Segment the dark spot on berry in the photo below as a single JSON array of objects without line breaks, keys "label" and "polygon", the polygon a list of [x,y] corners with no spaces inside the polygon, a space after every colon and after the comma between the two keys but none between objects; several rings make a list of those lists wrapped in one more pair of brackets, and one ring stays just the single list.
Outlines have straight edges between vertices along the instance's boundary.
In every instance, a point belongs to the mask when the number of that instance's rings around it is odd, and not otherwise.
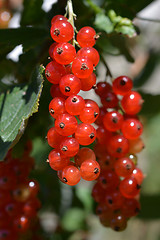
[{"label": "dark spot on berry", "polygon": [[96,34],[94,37],[95,40],[98,40],[100,38],[100,34]]},{"label": "dark spot on berry", "polygon": [[96,89],[96,84],[92,86],[92,89]]},{"label": "dark spot on berry", "polygon": [[137,130],[141,130],[141,126],[139,125],[137,125]]},{"label": "dark spot on berry", "polygon": [[114,229],[115,231],[119,231],[120,229],[120,227],[119,226],[115,226]]},{"label": "dark spot on berry", "polygon": [[94,133],[92,133],[88,136],[92,139],[95,137]]},{"label": "dark spot on berry", "polygon": [[65,92],[70,92],[70,90],[71,90],[69,86],[66,86],[65,88]]},{"label": "dark spot on berry", "polygon": [[67,151],[68,150],[67,146],[63,146],[61,150],[63,151]]},{"label": "dark spot on berry", "polygon": [[6,177],[5,177],[2,179],[4,183],[8,182],[8,178]]},{"label": "dark spot on berry", "polygon": [[102,179],[102,183],[104,184],[108,184],[107,183],[106,179]]},{"label": "dark spot on berry", "polygon": [[132,169],[131,168],[131,167],[128,163],[126,166],[127,171],[128,170]]},{"label": "dark spot on berry", "polygon": [[111,102],[111,98],[109,97],[107,97],[106,100],[106,102]]},{"label": "dark spot on berry", "polygon": [[95,118],[99,115],[98,114],[97,112],[94,112],[94,116]]},{"label": "dark spot on berry", "polygon": [[136,187],[138,188],[136,189],[141,189],[141,187],[138,183]]},{"label": "dark spot on berry", "polygon": [[59,125],[62,130],[65,126],[65,125],[62,121]]},{"label": "dark spot on berry", "polygon": [[81,68],[81,70],[87,70],[88,68],[89,67],[85,64],[87,63],[82,63]]},{"label": "dark spot on berry", "polygon": [[123,86],[126,84],[126,81],[123,79],[120,80],[120,85]]},{"label": "dark spot on berry", "polygon": [[112,199],[108,199],[108,203],[111,204],[113,203]]},{"label": "dark spot on berry", "polygon": [[120,148],[117,148],[116,152],[119,153],[121,153],[122,152],[122,148],[118,147]]},{"label": "dark spot on berry", "polygon": [[117,117],[113,117],[112,120],[112,122],[116,124],[118,122],[118,118]]},{"label": "dark spot on berry", "polygon": [[49,71],[47,70],[46,69],[45,75],[48,77],[52,76],[51,75]]},{"label": "dark spot on berry", "polygon": [[7,237],[7,233],[5,232],[3,232],[2,235],[2,237],[6,238]]},{"label": "dark spot on berry", "polygon": [[67,182],[67,180],[64,176],[63,181],[66,182]]},{"label": "dark spot on berry", "polygon": [[105,161],[105,165],[109,166],[107,165],[109,165],[109,161]]},{"label": "dark spot on berry", "polygon": [[50,109],[49,113],[53,115],[55,111],[52,109]]},{"label": "dark spot on berry", "polygon": [[72,100],[72,102],[77,102],[78,98],[77,100],[77,97],[73,97]]},{"label": "dark spot on berry", "polygon": [[17,228],[18,227],[20,230],[22,228],[21,224],[18,224]]},{"label": "dark spot on berry", "polygon": [[58,49],[57,47],[57,54],[61,55],[59,54],[63,53],[63,50],[60,46]]},{"label": "dark spot on berry", "polygon": [[60,31],[57,27],[54,31],[54,35],[59,36],[60,35]]},{"label": "dark spot on berry", "polygon": [[95,174],[99,173],[99,169],[97,168],[95,168],[94,171]]}]

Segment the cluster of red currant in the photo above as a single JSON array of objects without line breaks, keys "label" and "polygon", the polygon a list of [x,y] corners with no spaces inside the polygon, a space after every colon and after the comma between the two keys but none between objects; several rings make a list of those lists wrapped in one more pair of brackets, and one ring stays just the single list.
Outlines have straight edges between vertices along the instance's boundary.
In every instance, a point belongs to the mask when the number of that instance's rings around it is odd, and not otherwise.
[{"label": "cluster of red currant", "polygon": [[[98,118],[99,110],[97,103],[89,99],[84,99],[78,94],[80,90],[87,91],[95,87],[96,81],[96,76],[93,72],[93,70],[99,62],[99,55],[97,51],[93,46],[95,43],[98,36],[93,28],[89,27],[85,27],[81,28],[76,37],[77,41],[74,38],[74,28],[64,16],[58,15],[53,18],[51,24],[51,36],[55,42],[50,47],[49,52],[51,60],[46,67],[45,72],[46,78],[53,84],[51,87],[51,94],[53,98],[49,105],[49,111],[51,115],[55,120],[55,126],[50,129],[47,134],[47,138],[49,145],[54,149],[49,153],[48,161],[52,169],[56,170],[61,181],[69,185],[75,185],[80,181],[81,177],[86,180],[90,181],[94,180],[99,176],[100,168],[93,151],[88,148],[79,149],[80,145],[87,146],[94,142],[96,138],[96,130],[91,124]],[[70,42],[75,43],[82,48],[76,53],[75,47]],[[92,158],[88,157],[88,153],[92,155]],[[78,121],[83,122],[78,124]]]},{"label": "cluster of red currant", "polygon": [[116,231],[121,231],[125,229],[127,225],[127,220],[131,217],[137,215],[140,209],[140,205],[137,199],[138,199],[141,185],[144,177],[142,171],[136,167],[137,163],[137,158],[135,154],[140,152],[144,146],[143,142],[140,137],[144,128],[136,115],[141,109],[143,101],[140,94],[136,91],[132,91],[133,84],[131,79],[125,76],[121,76],[115,79],[114,79],[112,87],[109,83],[103,82],[99,82],[95,90],[96,94],[100,96],[102,105],[103,105],[100,109],[99,117],[96,122],[98,126],[97,131],[97,142],[94,149],[96,156],[101,168],[101,173],[96,184],[94,185],[92,193],[94,200],[98,203],[97,210],[101,223],[105,226],[109,226]]},{"label": "cluster of red currant", "polygon": [[39,188],[37,181],[29,179],[28,176],[34,164],[33,158],[29,156],[30,151],[32,146],[30,142],[28,142],[25,149],[22,159],[16,158],[12,158],[12,150],[9,151],[4,161],[0,163],[0,240],[18,240],[25,236],[30,236],[26,239],[38,239],[36,232],[38,226],[39,228],[39,223],[37,215],[37,211],[40,207],[40,203],[37,197],[37,195]]}]

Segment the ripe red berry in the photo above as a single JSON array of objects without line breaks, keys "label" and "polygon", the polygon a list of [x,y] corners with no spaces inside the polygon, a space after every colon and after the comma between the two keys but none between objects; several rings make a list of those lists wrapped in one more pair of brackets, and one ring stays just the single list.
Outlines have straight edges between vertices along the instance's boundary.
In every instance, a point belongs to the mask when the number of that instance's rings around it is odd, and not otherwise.
[{"label": "ripe red berry", "polygon": [[64,113],[65,111],[65,99],[64,99],[60,97],[56,97],[52,99],[49,105],[49,112],[53,118],[55,118],[60,114]]},{"label": "ripe red berry", "polygon": [[141,133],[142,135],[143,130],[143,126],[139,120],[132,118],[128,119],[127,119],[122,123],[122,127],[121,130],[125,138],[126,137],[128,139],[135,139],[139,137],[140,137]]},{"label": "ripe red berry", "polygon": [[63,155],[67,157],[72,157],[76,155],[78,153],[79,149],[79,144],[77,140],[75,138],[69,137],[70,138],[66,138],[61,142],[60,146],[60,150]]},{"label": "ripe red berry", "polygon": [[62,154],[57,150],[52,150],[49,154],[48,158],[49,160],[49,164],[52,169],[58,171],[56,170],[60,170],[69,165],[70,161],[70,159]]},{"label": "ripe red berry", "polygon": [[122,230],[126,229],[127,225],[127,221],[126,217],[119,213],[120,214],[114,214],[110,222],[110,226],[113,230],[118,231],[124,231]]},{"label": "ripe red berry", "polygon": [[87,78],[92,74],[93,70],[93,65],[91,61],[87,58],[83,57],[78,57],[74,59],[72,65],[72,70],[73,74],[79,78]]},{"label": "ripe red berry", "polygon": [[89,107],[93,108],[95,112],[99,114],[99,108],[98,104],[94,101],[90,99],[85,99],[85,107]]},{"label": "ripe red berry", "polygon": [[125,76],[121,76],[119,77],[115,79],[114,78],[113,85],[113,91],[115,94],[124,95],[129,92],[132,88],[133,87],[133,83],[131,79],[129,77]]},{"label": "ripe red berry", "polygon": [[112,111],[107,113],[106,113],[103,119],[103,123],[105,127],[108,131],[112,131],[113,132],[119,130],[121,128],[123,121],[123,115],[117,111]]},{"label": "ripe red berry", "polygon": [[62,178],[65,183],[72,186],[77,184],[80,181],[81,177],[80,172],[77,167],[76,167],[72,165],[68,165],[70,166],[66,166],[62,171]]},{"label": "ripe red berry", "polygon": [[80,169],[80,173],[82,178],[88,181],[92,181],[98,178],[98,177],[100,173],[100,167],[97,161],[89,159],[90,160],[86,160],[82,162]]},{"label": "ripe red berry", "polygon": [[138,139],[130,140],[129,141],[129,152],[132,153],[136,154],[137,153],[141,152],[144,148],[145,146],[143,140],[140,138],[136,138]]},{"label": "ripe red berry", "polygon": [[88,91],[92,89],[93,87],[93,90],[96,86],[96,76],[93,72],[88,78],[83,78],[79,79],[81,80],[81,90],[86,91]]},{"label": "ripe red berry", "polygon": [[81,28],[78,33],[77,36],[77,40],[80,46],[83,47],[93,47],[91,46],[95,45],[96,39],[96,33],[94,29],[88,26]]},{"label": "ripe red berry", "polygon": [[105,82],[98,82],[98,83],[95,89],[96,94],[100,96],[101,97],[108,92],[111,92],[112,88],[112,87],[109,83]]},{"label": "ripe red berry", "polygon": [[64,76],[66,73],[65,69],[63,65],[61,65],[55,61],[51,61],[51,62],[47,64],[45,71],[45,75],[48,81],[54,84],[58,84],[62,76]]},{"label": "ripe red berry", "polygon": [[85,106],[85,102],[83,98],[81,96],[77,95],[72,95],[66,99],[65,104],[65,108],[68,113],[72,115],[77,115],[81,114],[81,113]]},{"label": "ripe red berry", "polygon": [[61,135],[66,136],[72,135],[76,131],[77,127],[77,121],[75,117],[67,113],[66,113],[59,115],[56,119],[55,124],[55,128],[57,132]]},{"label": "ripe red berry", "polygon": [[100,126],[101,125],[103,125],[103,118],[107,112],[106,108],[102,107],[100,107],[99,110],[100,111],[99,114],[98,118],[96,119],[95,123]]},{"label": "ripe red berry", "polygon": [[105,155],[98,158],[98,161],[100,165],[101,169],[105,170],[103,171],[108,170],[112,170],[114,168],[115,158],[110,156],[107,152]]},{"label": "ripe red berry", "polygon": [[105,195],[104,199],[105,203],[110,209],[115,210],[119,209],[123,206],[124,202],[124,198],[120,192],[118,191],[120,190],[112,190],[114,191],[109,191],[105,193]]},{"label": "ripe red berry", "polygon": [[137,200],[133,198],[134,199],[126,199],[126,197],[123,205],[121,209],[122,213],[125,217],[129,218],[133,216],[136,216],[140,211],[140,204]]},{"label": "ripe red berry", "polygon": [[103,95],[101,95],[101,102],[105,108],[114,108],[118,106],[118,99],[116,95],[117,94],[112,93],[114,92],[109,92],[109,91],[107,92]]},{"label": "ripe red berry", "polygon": [[75,162],[76,166],[80,167],[83,161],[88,160],[96,160],[96,157],[94,151],[92,149],[88,148],[84,147],[86,148],[83,148],[79,149],[79,151],[77,155],[75,157]]},{"label": "ripe red berry", "polygon": [[49,54],[52,59],[54,59],[53,53],[55,46],[56,48],[57,43],[55,41],[49,48]]},{"label": "ripe red berry", "polygon": [[91,124],[91,123],[95,122],[95,121],[98,117],[98,113],[94,111],[95,110],[91,107],[84,107],[79,116],[79,118],[83,123],[87,123]]},{"label": "ripe red berry", "polygon": [[96,137],[98,141],[98,143],[102,144],[102,146],[105,142],[106,144],[112,136],[112,133],[104,128],[103,126],[99,126],[96,130]]},{"label": "ripe red berry", "polygon": [[128,141],[124,136],[120,135],[115,135],[110,138],[108,143],[106,143],[107,150],[110,155],[114,157],[121,157],[125,156],[128,152],[129,148],[129,143]]},{"label": "ripe red berry", "polygon": [[51,27],[50,32],[51,36],[53,39],[55,41],[59,43],[62,42],[67,42],[71,40],[73,38],[74,32],[72,25],[68,22],[68,21],[58,20],[54,22]]},{"label": "ripe red berry", "polygon": [[111,170],[107,170],[105,171],[101,171],[101,173],[98,179],[99,184],[100,182],[101,187],[108,191],[114,190],[118,187],[119,183],[119,178],[115,172]]},{"label": "ripe red berry", "polygon": [[138,111],[139,113],[142,107],[143,101],[143,100],[141,96],[138,92],[134,91],[131,91],[124,95],[124,96],[121,101],[121,105],[125,113],[129,114],[130,115],[134,115],[138,113]]},{"label": "ripe red berry", "polygon": [[132,198],[136,197],[139,193],[140,189],[140,185],[138,184],[136,179],[133,177],[128,177],[126,178],[120,182],[120,186],[119,186],[121,194],[125,197],[128,198]]},{"label": "ripe red berry", "polygon": [[47,139],[48,143],[52,148],[56,148],[59,147],[60,143],[64,138],[64,136],[61,136],[55,129],[55,127],[53,127],[49,129],[47,135]]},{"label": "ripe red berry", "polygon": [[81,88],[81,83],[79,78],[72,74],[68,74],[64,76],[63,76],[60,81],[59,86],[61,91],[64,95],[69,96],[76,94],[78,94]]},{"label": "ripe red berry", "polygon": [[52,24],[57,21],[67,21],[67,18],[62,15],[57,15],[53,17],[51,21],[51,25]]},{"label": "ripe red berry", "polygon": [[80,57],[86,57],[92,62],[93,66],[96,66],[98,63],[100,58],[99,55],[98,51],[94,48],[90,47],[83,47],[85,48],[81,48],[77,53],[77,56]]},{"label": "ripe red berry", "polygon": [[138,184],[141,185],[144,179],[144,176],[142,172],[139,168],[135,168],[133,171],[132,175],[130,175],[136,179]]},{"label": "ripe red berry", "polygon": [[64,43],[60,43],[55,46],[53,54],[54,58],[59,64],[63,64],[66,65],[71,63],[74,59],[76,55],[76,51],[74,47],[74,46],[69,43],[63,42]]},{"label": "ripe red berry", "polygon": [[135,167],[134,163],[128,158],[126,157],[122,157],[124,158],[119,158],[119,159],[115,161],[114,168],[117,175],[123,177],[128,177],[132,174],[133,170]]},{"label": "ripe red berry", "polygon": [[59,84],[53,84],[50,89],[50,93],[53,99],[55,97],[60,97],[65,99],[68,97],[64,95],[63,95],[61,91],[60,92]]},{"label": "ripe red berry", "polygon": [[18,232],[19,233],[24,233],[28,230],[30,225],[29,223],[29,219],[25,216],[21,215],[23,216],[20,216],[14,219],[13,224],[14,230]]},{"label": "ripe red berry", "polygon": [[92,125],[88,124],[83,123],[79,124],[75,133],[75,137],[79,143],[79,144],[84,145],[88,145],[92,143],[96,138],[96,132],[95,128]]}]

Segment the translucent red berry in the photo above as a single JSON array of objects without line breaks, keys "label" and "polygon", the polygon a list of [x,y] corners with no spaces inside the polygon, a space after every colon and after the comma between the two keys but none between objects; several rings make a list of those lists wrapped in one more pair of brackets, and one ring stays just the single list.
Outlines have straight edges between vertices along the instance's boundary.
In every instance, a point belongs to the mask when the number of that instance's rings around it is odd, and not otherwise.
[{"label": "translucent red berry", "polygon": [[52,99],[49,105],[49,113],[50,113],[52,117],[56,118],[59,114],[61,114],[65,112],[65,99],[64,99],[60,97],[56,97]]},{"label": "translucent red berry", "polygon": [[138,113],[138,111],[139,113],[142,107],[143,101],[143,100],[141,96],[138,92],[134,91],[131,91],[124,95],[124,96],[121,101],[121,105],[125,113],[129,114],[130,115],[134,115]]},{"label": "translucent red berry", "polygon": [[70,165],[66,167],[62,170],[62,178],[65,183],[72,186],[77,184],[80,181],[81,177],[80,172],[77,167],[73,166],[74,165]]},{"label": "translucent red berry", "polygon": [[61,65],[55,61],[51,61],[51,62],[47,64],[45,71],[45,75],[48,81],[54,84],[58,84],[62,76],[66,74],[66,73],[65,69],[63,65]]},{"label": "translucent red berry", "polygon": [[60,143],[64,138],[64,136],[60,135],[55,129],[55,127],[53,127],[49,129],[47,135],[47,139],[48,143],[52,148],[56,148],[59,147]]},{"label": "translucent red berry", "polygon": [[55,124],[55,128],[57,132],[61,135],[66,136],[72,135],[76,131],[77,127],[77,121],[75,117],[67,113],[66,113],[59,115],[56,119]]},{"label": "translucent red berry", "polygon": [[91,107],[84,107],[79,116],[79,118],[83,123],[87,123],[91,124],[91,123],[95,122],[95,121],[98,117],[98,112],[95,112],[93,108]]},{"label": "translucent red berry", "polygon": [[56,48],[57,43],[55,41],[49,48],[49,54],[52,59],[54,59],[53,53],[55,46]]},{"label": "translucent red berry", "polygon": [[105,108],[114,108],[118,106],[118,99],[116,95],[117,94],[115,94],[112,92],[107,92],[103,95],[101,95],[101,102]]},{"label": "translucent red berry", "polygon": [[125,76],[119,76],[118,78],[114,79],[113,84],[113,91],[115,94],[124,95],[129,92],[132,88],[133,87],[133,83],[131,79],[129,77]]},{"label": "translucent red berry", "polygon": [[112,191],[118,187],[119,183],[119,178],[116,173],[112,170],[105,170],[107,171],[102,171],[98,179],[99,184],[100,182],[101,187],[107,190],[107,191],[111,191],[112,189]]},{"label": "translucent red berry", "polygon": [[88,148],[84,147],[86,148],[83,148],[79,149],[79,151],[77,155],[75,157],[75,163],[77,166],[81,166],[82,162],[88,160],[94,160],[95,162],[96,158],[94,151],[92,149]]},{"label": "translucent red berry", "polygon": [[98,178],[98,177],[100,173],[100,167],[97,161],[89,159],[90,160],[86,160],[82,162],[80,169],[80,173],[82,178],[88,181],[92,181]]},{"label": "translucent red berry", "polygon": [[93,72],[88,78],[80,78],[81,82],[81,90],[86,91],[88,91],[95,88],[96,86],[96,76]]},{"label": "translucent red berry", "polygon": [[144,176],[142,172],[139,168],[135,168],[133,171],[132,176],[133,177],[136,179],[138,184],[141,185],[144,179]]},{"label": "translucent red berry", "polygon": [[58,151],[56,150],[52,150],[49,154],[48,158],[49,160],[49,164],[52,169],[58,171],[56,170],[60,170],[69,165],[70,161],[70,159],[62,154]]},{"label": "translucent red berry", "polygon": [[96,39],[96,33],[94,29],[88,26],[81,28],[78,33],[77,36],[77,40],[80,46],[83,47],[93,47],[91,46],[95,45]]},{"label": "translucent red berry", "polygon": [[78,94],[81,88],[81,82],[79,78],[72,74],[68,74],[64,76],[61,79],[59,84],[60,90],[64,95],[69,96],[76,94]]},{"label": "translucent red berry", "polygon": [[103,119],[103,123],[105,127],[108,131],[112,131],[113,132],[119,130],[121,128],[123,121],[123,115],[117,111],[112,111],[107,113],[106,113]]},{"label": "translucent red berry", "polygon": [[72,64],[72,70],[73,74],[79,78],[87,78],[92,74],[93,70],[93,64],[88,58],[82,57],[79,57],[75,58]]},{"label": "translucent red berry", "polygon": [[98,63],[100,58],[99,55],[98,51],[94,48],[90,47],[85,47],[81,48],[77,53],[77,56],[83,57],[87,57],[93,64],[93,66],[96,66]]},{"label": "translucent red berry", "polygon": [[76,55],[76,51],[74,47],[74,46],[69,43],[63,42],[64,43],[60,43],[55,46],[53,54],[54,58],[59,64],[63,64],[66,65],[71,63],[74,59]]},{"label": "translucent red berry", "polygon": [[59,43],[62,42],[66,42],[70,41],[73,37],[74,31],[72,25],[67,21],[58,20],[54,22],[51,27],[50,32],[51,36],[53,39],[55,41]]},{"label": "translucent red berry", "polygon": [[124,158],[119,158],[119,159],[115,161],[114,168],[117,175],[123,177],[129,177],[132,173],[135,167],[134,163],[128,158],[126,157],[122,157]]},{"label": "translucent red berry", "polygon": [[69,137],[70,138],[66,138],[61,142],[60,146],[60,150],[63,155],[67,157],[72,157],[76,155],[78,153],[79,149],[79,144],[77,140],[75,138]]},{"label": "translucent red berry", "polygon": [[116,136],[112,136],[109,140],[108,143],[106,143],[107,150],[110,155],[114,157],[121,157],[125,156],[128,152],[129,148],[129,144],[128,139],[127,140],[124,136],[120,135],[114,135]]},{"label": "translucent red berry", "polygon": [[127,225],[127,221],[126,217],[119,213],[120,214],[114,214],[110,222],[110,226],[113,230],[118,231],[124,231],[122,230],[126,229]]},{"label": "translucent red berry", "polygon": [[65,104],[65,108],[68,113],[72,115],[77,115],[81,114],[81,113],[85,106],[85,102],[83,98],[81,96],[77,95],[72,95],[66,99]]},{"label": "translucent red berry", "polygon": [[62,15],[57,15],[53,17],[51,21],[51,25],[52,24],[57,21],[67,21],[67,18]]},{"label": "translucent red berry", "polygon": [[79,143],[79,144],[84,145],[88,145],[92,143],[96,138],[96,132],[95,128],[92,125],[88,124],[83,123],[79,124],[75,133],[75,137]]},{"label": "translucent red berry", "polygon": [[136,197],[139,193],[140,189],[140,186],[137,181],[134,177],[128,177],[126,178],[120,182],[120,191],[123,196],[127,198],[132,198]]},{"label": "translucent red berry", "polygon": [[143,140],[140,138],[136,138],[138,139],[130,140],[129,141],[129,152],[132,153],[136,154],[137,153],[141,152],[144,148],[145,146]]},{"label": "translucent red berry", "polygon": [[143,131],[143,127],[142,123],[139,120],[132,118],[128,119],[126,119],[122,124],[122,126],[121,130],[125,138],[126,137],[128,139],[135,139],[139,137],[141,136],[139,135],[141,135]]},{"label": "translucent red berry", "polygon": [[111,92],[112,88],[112,87],[109,83],[105,82],[98,82],[95,89],[96,94],[100,96],[101,97],[108,92]]}]

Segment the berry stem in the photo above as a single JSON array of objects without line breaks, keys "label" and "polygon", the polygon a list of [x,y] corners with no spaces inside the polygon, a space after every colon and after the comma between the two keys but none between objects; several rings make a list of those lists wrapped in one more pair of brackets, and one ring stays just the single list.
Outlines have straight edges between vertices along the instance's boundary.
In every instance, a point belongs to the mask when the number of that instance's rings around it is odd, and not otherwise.
[{"label": "berry stem", "polygon": [[66,12],[68,12],[69,18],[68,16],[68,20],[73,27],[74,31],[73,40],[73,46],[75,46],[75,42],[76,44],[75,39],[75,33],[76,29],[74,23],[74,19],[76,19],[76,15],[73,11],[73,7],[72,0],[69,0],[67,1]]},{"label": "berry stem", "polygon": [[104,55],[101,55],[101,59],[107,70],[107,71],[106,75],[111,77],[112,79],[113,77],[113,76],[110,70],[108,65],[103,56]]}]

